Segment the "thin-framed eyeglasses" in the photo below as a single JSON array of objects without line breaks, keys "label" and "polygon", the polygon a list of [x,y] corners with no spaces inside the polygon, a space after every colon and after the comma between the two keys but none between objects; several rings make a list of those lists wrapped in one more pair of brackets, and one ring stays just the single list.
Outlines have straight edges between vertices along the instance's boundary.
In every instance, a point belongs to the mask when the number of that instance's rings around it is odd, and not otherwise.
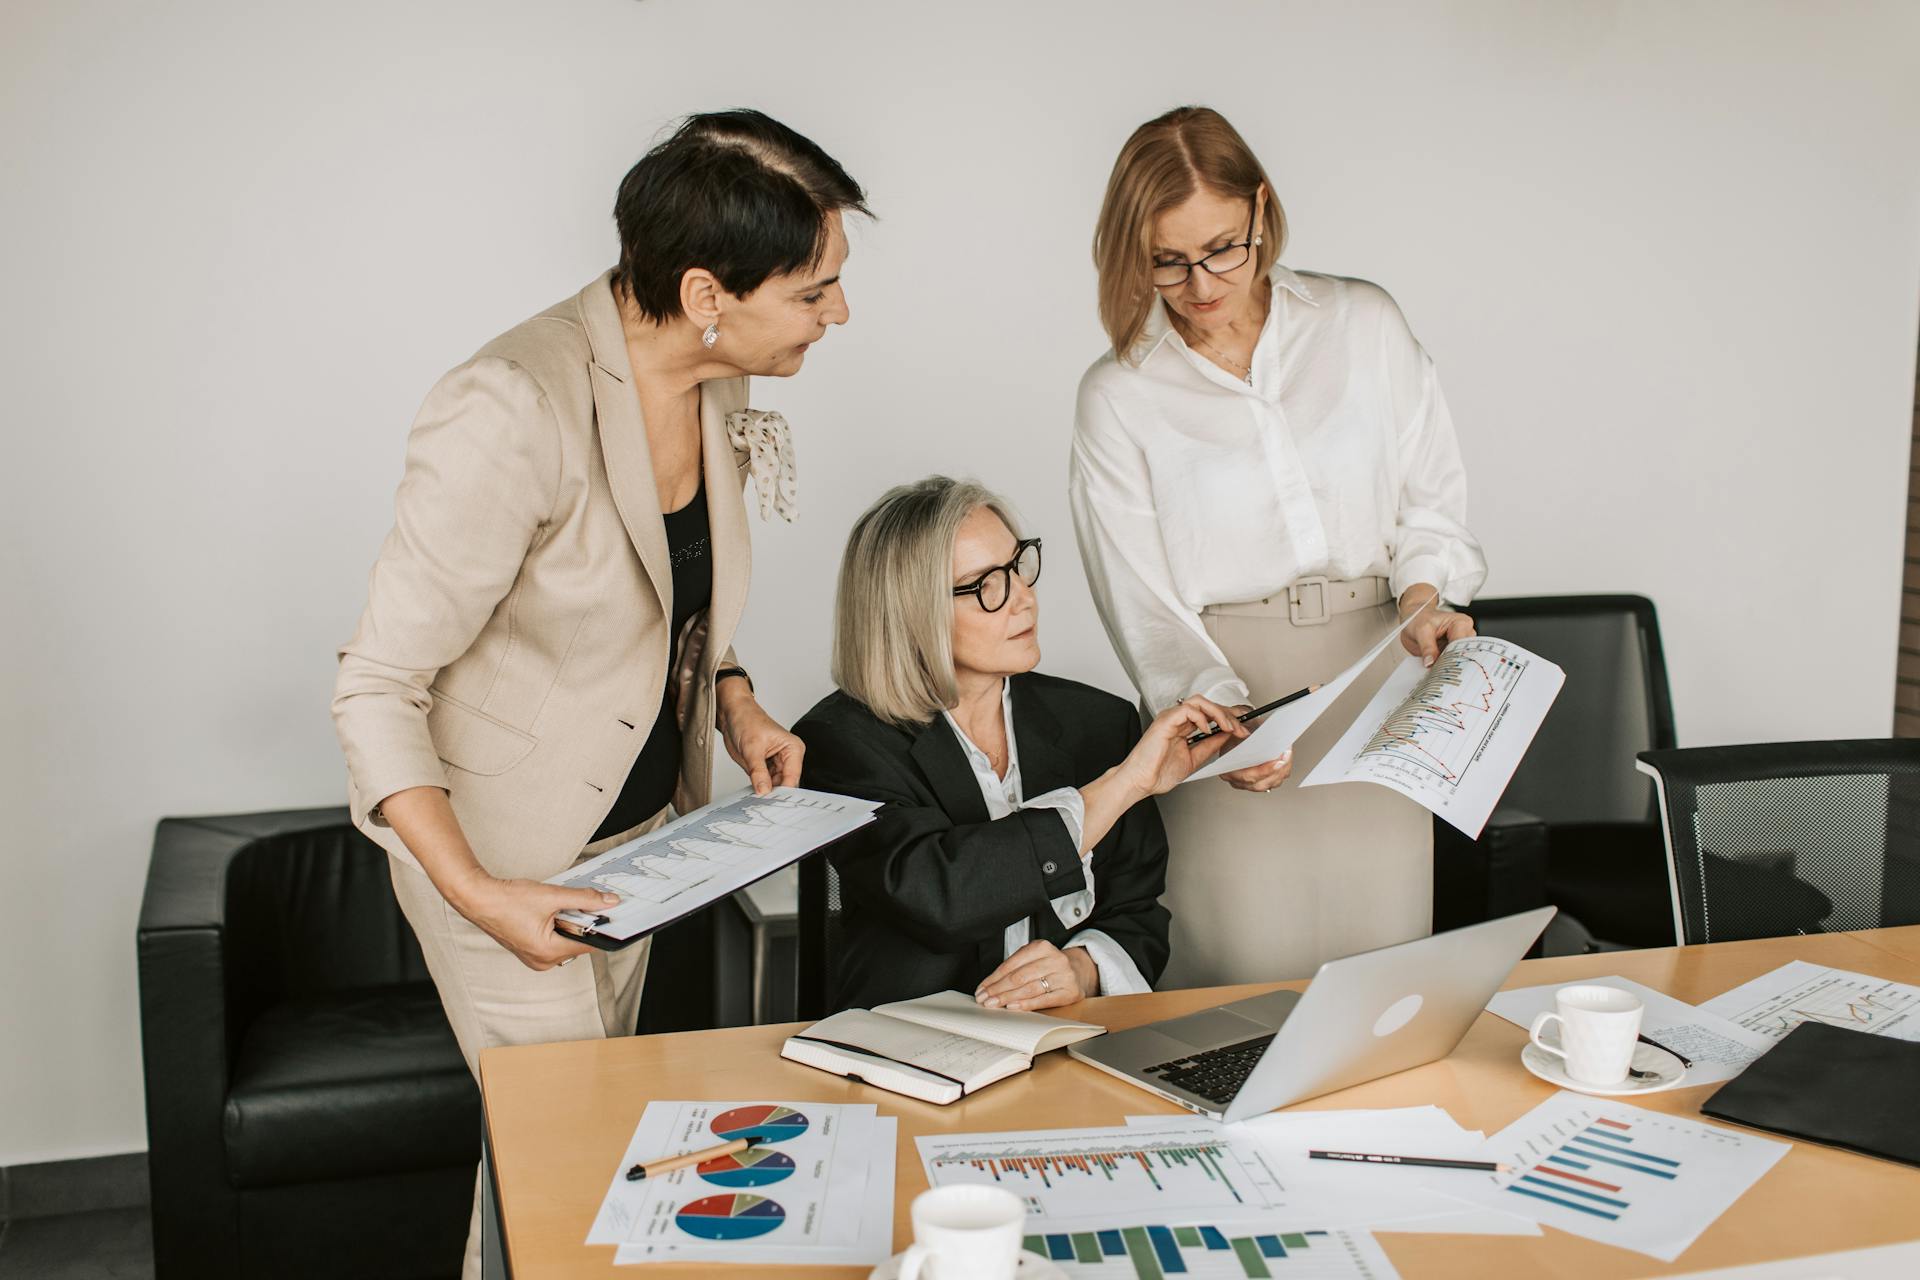
[{"label": "thin-framed eyeglasses", "polygon": [[953,597],[973,596],[985,612],[996,612],[1005,607],[1011,597],[1012,575],[1018,573],[1022,581],[1030,587],[1037,583],[1042,569],[1042,540],[1038,537],[1017,541],[1015,557],[1004,564],[990,568],[972,582],[952,589]]},{"label": "thin-framed eyeglasses", "polygon": [[1217,277],[1238,269],[1246,264],[1250,257],[1254,238],[1254,220],[1257,215],[1257,202],[1254,209],[1250,213],[1249,227],[1243,241],[1225,246],[1204,256],[1196,262],[1181,260],[1154,263],[1151,272],[1152,283],[1159,288],[1177,287],[1186,283],[1193,267],[1199,267]]}]

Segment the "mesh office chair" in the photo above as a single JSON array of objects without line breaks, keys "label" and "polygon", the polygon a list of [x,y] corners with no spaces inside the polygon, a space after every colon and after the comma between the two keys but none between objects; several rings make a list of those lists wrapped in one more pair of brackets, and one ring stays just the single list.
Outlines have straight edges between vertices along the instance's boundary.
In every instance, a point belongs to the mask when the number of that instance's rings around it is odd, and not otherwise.
[{"label": "mesh office chair", "polygon": [[[1436,822],[1436,904],[1475,864],[1473,854],[1513,881],[1494,915],[1541,904],[1514,898],[1515,890],[1539,893],[1598,937],[1623,946],[1670,945],[1666,876],[1653,789],[1633,768],[1636,753],[1675,746],[1674,719],[1655,605],[1637,594],[1579,596],[1484,598],[1468,606],[1479,633],[1513,641],[1564,668],[1568,678],[1475,850],[1445,823]],[[1527,864],[1498,868],[1499,844],[1529,815],[1547,826],[1545,873]]]},{"label": "mesh office chair", "polygon": [[1642,752],[1638,765],[1658,786],[1669,869],[1671,908],[1677,933],[1686,944],[1920,923],[1920,740],[1871,739],[1765,744]]},{"label": "mesh office chair", "polygon": [[841,951],[844,906],[838,877],[823,851],[804,858],[798,866],[798,906],[796,1019],[816,1020],[837,1009],[837,975],[834,971],[834,961]]}]

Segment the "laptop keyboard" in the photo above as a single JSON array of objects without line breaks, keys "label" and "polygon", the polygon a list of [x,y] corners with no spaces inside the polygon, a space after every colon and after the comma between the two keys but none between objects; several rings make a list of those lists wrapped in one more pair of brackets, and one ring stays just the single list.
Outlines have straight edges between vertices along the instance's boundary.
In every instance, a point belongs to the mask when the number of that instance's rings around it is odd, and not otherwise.
[{"label": "laptop keyboard", "polygon": [[1234,1098],[1264,1054],[1275,1034],[1269,1033],[1245,1041],[1147,1067],[1144,1072],[1165,1082],[1223,1107]]}]

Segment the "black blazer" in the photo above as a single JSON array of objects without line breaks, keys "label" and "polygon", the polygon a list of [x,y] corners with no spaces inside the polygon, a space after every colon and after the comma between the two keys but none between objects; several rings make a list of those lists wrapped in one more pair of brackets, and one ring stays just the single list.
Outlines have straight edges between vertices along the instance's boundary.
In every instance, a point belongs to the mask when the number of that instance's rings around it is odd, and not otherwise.
[{"label": "black blazer", "polygon": [[[942,717],[910,729],[887,725],[851,696],[835,691],[793,726],[806,745],[805,786],[883,802],[874,822],[838,842],[826,853],[841,882],[843,946],[828,959],[830,1009],[862,1007],[954,989],[970,993],[1003,959],[1003,930],[1021,919],[1030,920],[1031,938],[1065,946],[1069,935],[1048,903],[1085,887],[1080,858],[1058,813],[1047,809],[1020,811],[992,821],[960,742]],[[1133,705],[1086,685],[1036,674],[1012,676],[1012,729],[1026,797],[1092,781],[1127,755],[1141,733]],[[1093,850],[1095,909],[1078,928],[1099,928],[1125,949],[1148,982],[1156,981],[1168,957],[1169,912],[1160,905],[1168,854],[1165,832],[1152,800],[1134,806]]]}]

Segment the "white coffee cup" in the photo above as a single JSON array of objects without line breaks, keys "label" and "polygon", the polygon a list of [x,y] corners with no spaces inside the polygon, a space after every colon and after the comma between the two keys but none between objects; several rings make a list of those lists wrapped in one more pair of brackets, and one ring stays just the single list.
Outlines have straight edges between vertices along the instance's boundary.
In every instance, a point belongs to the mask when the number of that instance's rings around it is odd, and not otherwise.
[{"label": "white coffee cup", "polygon": [[[1556,1011],[1542,1011],[1532,1022],[1529,1039],[1543,1051],[1564,1059],[1567,1076],[1575,1082],[1600,1086],[1616,1084],[1625,1079],[1634,1054],[1643,1014],[1642,1001],[1632,993],[1602,985],[1575,985],[1556,991]],[[1550,1020],[1561,1023],[1560,1046],[1542,1042],[1541,1032]]]},{"label": "white coffee cup", "polygon": [[975,1185],[955,1185],[928,1190],[915,1198],[910,1209],[915,1241],[902,1256],[897,1280],[916,1280],[924,1274],[927,1280],[1012,1280],[1018,1264],[1026,1216],[1024,1201],[1004,1188]]}]

